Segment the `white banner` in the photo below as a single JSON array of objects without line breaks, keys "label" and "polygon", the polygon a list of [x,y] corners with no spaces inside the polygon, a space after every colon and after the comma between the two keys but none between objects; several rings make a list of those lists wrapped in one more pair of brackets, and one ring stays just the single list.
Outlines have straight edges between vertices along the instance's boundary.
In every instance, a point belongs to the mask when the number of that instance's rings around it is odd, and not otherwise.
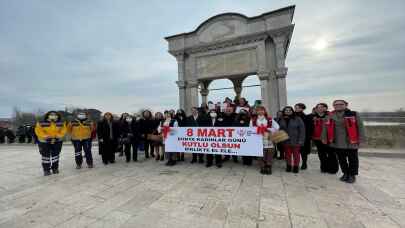
[{"label": "white banner", "polygon": [[165,141],[165,152],[181,152],[190,153],[215,154],[245,156],[254,156],[263,157],[263,140],[262,136],[256,133],[256,128],[252,127],[172,127]]}]

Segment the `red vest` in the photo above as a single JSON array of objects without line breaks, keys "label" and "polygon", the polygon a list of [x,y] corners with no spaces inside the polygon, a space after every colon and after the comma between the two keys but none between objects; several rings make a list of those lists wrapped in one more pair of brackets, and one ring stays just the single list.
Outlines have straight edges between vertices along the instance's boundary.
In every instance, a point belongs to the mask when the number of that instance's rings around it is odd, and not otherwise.
[{"label": "red vest", "polygon": [[313,124],[314,126],[312,138],[314,140],[321,140],[321,136],[323,128],[324,120],[324,119],[317,117],[316,116],[313,120]]},{"label": "red vest", "polygon": [[[359,142],[358,124],[356,118],[357,113],[350,111],[345,111],[344,116],[344,122],[346,130],[346,131],[349,141],[350,144],[358,144]],[[330,118],[324,122],[327,129],[327,143],[331,143],[334,141],[335,135],[335,127],[336,125],[334,120]],[[332,111],[330,115],[331,115],[335,114]]]}]

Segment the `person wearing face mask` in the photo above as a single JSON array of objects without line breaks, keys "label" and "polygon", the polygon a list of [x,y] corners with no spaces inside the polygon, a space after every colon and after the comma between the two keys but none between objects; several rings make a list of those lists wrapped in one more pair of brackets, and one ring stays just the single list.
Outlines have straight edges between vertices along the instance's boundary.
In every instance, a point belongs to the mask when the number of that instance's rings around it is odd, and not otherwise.
[{"label": "person wearing face mask", "polygon": [[59,174],[59,157],[62,147],[63,142],[63,138],[67,132],[67,128],[66,123],[62,121],[61,115],[55,111],[50,111],[44,115],[44,119],[36,124],[35,130],[38,140],[39,151],[42,157],[42,165],[45,176],[51,175],[51,169],[54,174]]},{"label": "person wearing face mask", "polygon": [[286,167],[286,172],[290,172],[299,173],[300,155],[300,148],[304,145],[305,139],[305,126],[303,121],[300,117],[296,116],[294,111],[291,106],[286,106],[282,111],[284,116],[279,120],[280,129],[285,131],[288,135],[289,139],[283,142],[282,142],[287,166]]},{"label": "person wearing face mask", "polygon": [[[199,112],[197,107],[193,107],[191,110],[192,115],[187,118],[187,126],[192,127],[196,127],[200,126],[202,127],[207,126],[207,119],[208,119],[204,114],[200,113]],[[191,163],[196,163],[197,161],[197,156],[198,158],[198,162],[202,164],[204,163],[204,154],[194,153],[192,155],[192,159]]]},{"label": "person wearing face mask", "polygon": [[358,149],[361,143],[365,142],[365,135],[363,122],[358,113],[349,109],[348,104],[345,100],[335,100],[333,103],[334,110],[330,113],[325,121],[321,138],[323,142],[329,144],[330,148],[337,154],[340,167],[344,175],[340,179],[341,181],[349,183],[354,183],[358,174],[359,164],[358,153]]},{"label": "person wearing face mask", "polygon": [[278,123],[271,117],[267,114],[266,109],[262,106],[257,106],[256,109],[257,117],[252,118],[250,122],[250,127],[257,127],[257,133],[263,135],[263,158],[260,163],[261,167],[260,174],[272,175],[272,162],[274,150],[274,146],[272,142],[269,137],[271,133],[276,132],[279,128]]},{"label": "person wearing face mask", "polygon": [[[218,126],[225,127],[233,126],[233,125],[235,121],[236,114],[234,112],[234,107],[232,106],[227,106],[225,109],[224,113],[220,113],[222,114],[218,117]],[[234,155],[233,154],[232,158],[235,163],[239,162],[238,161],[238,157]],[[224,162],[229,160],[230,158],[230,156],[229,155],[225,155],[223,160]]]},{"label": "person wearing face mask", "polygon": [[[175,118],[177,122],[179,127],[183,127],[187,126],[187,119],[185,111],[182,109],[178,109],[180,110],[177,110],[174,118]],[[184,161],[184,153],[182,152],[178,152],[177,155],[177,161]]]},{"label": "person wearing face mask", "polygon": [[104,115],[102,120],[98,123],[97,128],[97,133],[100,150],[100,151],[102,158],[103,164],[107,165],[109,163],[115,163],[115,152],[117,147],[118,141],[119,135],[120,137],[119,125],[115,120],[114,122],[113,116],[110,112],[106,112]]},{"label": "person wearing face mask", "polygon": [[[237,115],[234,123],[233,126],[238,127],[249,127],[250,123],[250,119],[249,114],[246,110],[242,109]],[[251,166],[253,160],[251,156],[242,156],[242,161],[243,165]]]},{"label": "person wearing face mask", "polygon": [[168,162],[167,160],[166,166],[172,166],[176,165],[176,153],[174,152],[167,152],[165,151],[165,149],[164,142],[168,135],[172,127],[178,127],[178,124],[176,120],[170,111],[164,111],[164,120],[162,120],[158,128],[159,135],[160,134],[161,134],[163,138],[162,154],[159,156],[163,156],[163,152],[164,154],[166,152]]},{"label": "person wearing face mask", "polygon": [[329,114],[327,104],[323,103],[318,103],[315,108],[315,112],[311,115],[312,117],[313,127],[312,125],[313,130],[312,139],[317,149],[318,155],[320,162],[320,169],[322,173],[326,172],[331,174],[335,174],[339,171],[339,166],[337,158],[335,151],[330,149],[328,145],[323,143],[321,139],[323,129],[325,121]]},{"label": "person wearing face mask", "polygon": [[124,155],[125,153],[126,161],[127,163],[131,161],[131,146],[132,148],[132,158],[135,163],[137,161],[138,139],[138,125],[136,121],[133,117],[128,114],[129,115],[125,115],[124,119],[121,120],[120,127],[120,135],[122,140]]},{"label": "person wearing face mask", "polygon": [[88,168],[93,168],[93,161],[91,149],[92,145],[92,133],[94,130],[94,126],[92,121],[88,119],[87,113],[83,112],[79,112],[76,116],[76,118],[68,124],[68,131],[71,136],[71,140],[74,147],[75,153],[76,169],[81,169],[83,161],[82,150],[84,150],[86,161]]},{"label": "person wearing face mask", "polygon": [[[219,168],[223,167],[222,166],[222,156],[218,154],[207,154],[206,157],[206,166],[207,168],[212,166],[214,157],[215,157],[215,165]],[[217,113],[214,109],[209,111],[209,119],[207,126],[212,127],[218,127],[219,125],[217,114]]]}]

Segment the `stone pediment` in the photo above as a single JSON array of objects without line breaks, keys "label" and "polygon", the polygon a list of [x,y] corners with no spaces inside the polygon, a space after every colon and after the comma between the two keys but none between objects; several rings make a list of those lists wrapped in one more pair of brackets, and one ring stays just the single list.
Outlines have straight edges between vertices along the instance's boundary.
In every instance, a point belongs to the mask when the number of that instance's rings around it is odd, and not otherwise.
[{"label": "stone pediment", "polygon": [[206,47],[219,44],[226,42],[233,44],[237,44],[237,42],[247,38],[251,40],[252,38],[265,35],[267,36],[276,33],[285,32],[290,39],[292,32],[293,26],[292,22],[295,6],[290,6],[284,8],[269,12],[253,17],[248,17],[242,14],[236,13],[225,13],[214,16],[201,23],[194,31],[170,36],[165,38],[169,43],[169,52],[173,54],[188,52],[197,48]]},{"label": "stone pediment", "polygon": [[247,18],[241,14],[229,13],[227,14],[217,15],[214,19],[209,19],[205,22],[201,24],[201,26],[197,29],[197,33],[198,41],[202,43],[210,43],[230,39],[241,36],[247,34]]}]

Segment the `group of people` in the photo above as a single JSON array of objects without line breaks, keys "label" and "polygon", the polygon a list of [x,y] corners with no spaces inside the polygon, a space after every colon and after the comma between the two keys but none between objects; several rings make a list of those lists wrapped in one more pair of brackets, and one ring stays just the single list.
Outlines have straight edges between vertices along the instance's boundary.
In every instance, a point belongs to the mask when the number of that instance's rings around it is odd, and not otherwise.
[{"label": "group of people", "polygon": [[[286,160],[286,172],[296,172],[307,169],[307,160],[314,144],[317,148],[321,172],[336,174],[340,165],[343,175],[340,179],[348,183],[354,183],[359,168],[358,151],[360,143],[364,141],[364,133],[363,124],[357,112],[348,109],[348,103],[343,100],[334,100],[333,105],[333,111],[328,112],[328,105],[324,103],[317,104],[309,115],[304,113],[306,106],[300,102],[293,107],[287,106],[280,110],[274,118],[269,115],[264,107],[259,105],[251,107],[244,97],[233,101],[227,97],[224,102],[215,104],[211,102],[191,109],[191,115],[187,116],[184,110],[169,110],[162,112],[157,112],[153,115],[151,111],[145,110],[138,116],[123,113],[117,121],[109,111],[104,114],[102,120],[95,124],[90,120],[85,112],[78,112],[74,120],[66,124],[58,112],[50,111],[44,116],[44,120],[37,123],[35,130],[39,143],[39,150],[42,156],[42,164],[45,176],[58,172],[59,155],[62,147],[62,140],[66,133],[70,134],[75,153],[76,169],[82,168],[83,159],[82,150],[84,152],[88,168],[93,168],[93,161],[91,149],[93,139],[98,138],[99,152],[105,165],[115,162],[115,154],[119,151],[125,157],[127,162],[138,160],[138,150],[143,148],[145,155],[145,159],[153,158],[157,161],[166,161],[166,166],[172,166],[179,162],[185,161],[184,153],[165,151],[164,139],[171,127],[255,127],[257,131],[263,138],[263,157],[237,156],[226,156],[215,154],[203,154],[193,153],[191,157],[191,163],[205,163],[206,167],[216,166],[221,169],[223,162],[231,160],[236,163],[240,161],[245,165],[253,165],[253,160],[257,159],[260,166],[260,173],[267,175],[272,174],[273,157]],[[288,139],[275,144],[271,139],[271,135],[283,130],[288,135]]]}]

